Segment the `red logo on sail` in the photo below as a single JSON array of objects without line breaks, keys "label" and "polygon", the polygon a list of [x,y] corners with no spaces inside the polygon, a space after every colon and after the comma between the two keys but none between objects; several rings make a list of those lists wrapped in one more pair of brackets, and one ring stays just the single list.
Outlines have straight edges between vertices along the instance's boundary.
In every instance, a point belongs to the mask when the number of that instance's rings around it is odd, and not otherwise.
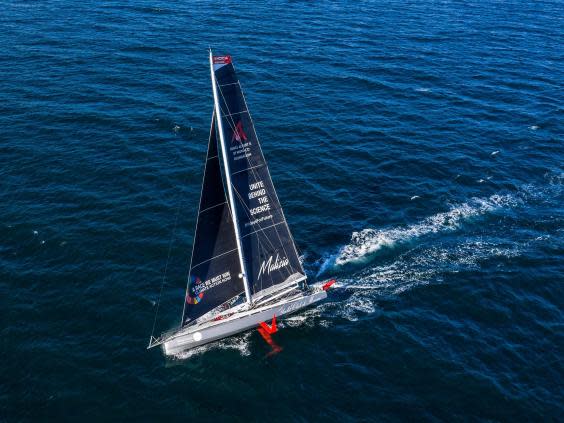
[{"label": "red logo on sail", "polygon": [[243,129],[241,120],[239,121],[236,126],[235,130],[233,133],[231,141],[232,142],[236,140],[237,142],[247,141],[247,137]]},{"label": "red logo on sail", "polygon": [[223,56],[214,56],[213,59],[213,64],[230,64],[231,62],[231,56],[227,55]]}]

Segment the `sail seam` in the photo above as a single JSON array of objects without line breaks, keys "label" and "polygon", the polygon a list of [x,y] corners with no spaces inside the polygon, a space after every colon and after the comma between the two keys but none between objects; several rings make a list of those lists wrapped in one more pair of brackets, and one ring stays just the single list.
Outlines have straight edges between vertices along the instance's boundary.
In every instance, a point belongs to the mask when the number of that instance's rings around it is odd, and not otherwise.
[{"label": "sail seam", "polygon": [[255,169],[261,167],[265,166],[265,163],[262,164],[254,166],[244,169],[231,173],[233,174],[231,175],[235,175],[239,173]]},{"label": "sail seam", "polygon": [[[246,110],[242,111],[228,114],[223,113],[225,117],[229,117],[245,113],[248,113],[248,110]],[[232,126],[231,124],[230,126]]]},{"label": "sail seam", "polygon": [[232,85],[236,85],[240,83],[239,82],[238,80],[237,82],[225,84],[219,84],[218,83],[219,87],[223,87]]},{"label": "sail seam", "polygon": [[209,210],[222,205],[226,204],[227,203],[226,201],[221,203],[220,203],[213,206],[211,206],[205,209],[200,211],[199,214],[201,214]]},{"label": "sail seam", "polygon": [[282,221],[277,223],[266,227],[262,227],[259,229],[255,231],[249,233],[243,236],[242,238],[258,233],[259,231],[263,231],[270,228],[286,223],[286,221],[284,220]]},{"label": "sail seam", "polygon": [[201,262],[197,264],[192,266],[192,270],[193,269],[207,262],[222,256],[233,252],[238,250],[237,249],[237,248],[230,250],[223,253],[210,258]]}]

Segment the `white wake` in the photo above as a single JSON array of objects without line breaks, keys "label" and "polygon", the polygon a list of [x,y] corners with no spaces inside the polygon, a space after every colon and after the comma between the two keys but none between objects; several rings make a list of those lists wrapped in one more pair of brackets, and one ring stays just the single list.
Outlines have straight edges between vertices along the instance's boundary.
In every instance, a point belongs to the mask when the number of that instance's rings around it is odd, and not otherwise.
[{"label": "white wake", "polygon": [[449,211],[438,213],[426,218],[419,222],[408,226],[388,229],[364,229],[358,232],[353,232],[350,243],[344,246],[335,254],[327,258],[320,267],[319,275],[332,266],[340,266],[355,262],[361,262],[371,255],[384,248],[389,248],[418,238],[430,234],[457,230],[465,222],[499,209],[515,207],[521,200],[511,195],[503,195],[495,194],[486,198],[474,198],[467,202],[452,206]]}]

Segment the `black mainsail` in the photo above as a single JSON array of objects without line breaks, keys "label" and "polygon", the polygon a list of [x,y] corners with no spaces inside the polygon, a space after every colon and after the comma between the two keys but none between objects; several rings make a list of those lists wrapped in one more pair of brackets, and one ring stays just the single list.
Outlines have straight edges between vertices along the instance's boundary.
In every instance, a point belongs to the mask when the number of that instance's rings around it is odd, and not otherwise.
[{"label": "black mainsail", "polygon": [[226,197],[221,172],[217,144],[214,113],[210,133],[196,228],[186,294],[184,310],[182,321],[183,325],[198,318],[244,291],[243,281],[239,276],[241,272],[241,267],[239,261],[237,244],[234,233],[234,224]]},{"label": "black mainsail", "polygon": [[241,87],[236,75],[230,56],[213,56],[213,63],[217,100],[221,122],[217,129],[222,131],[222,145],[227,154],[229,178],[233,192],[238,230],[247,282],[254,297],[263,290],[285,282],[289,284],[305,279],[305,273],[299,259],[297,251],[270,176]]},{"label": "black mainsail", "polygon": [[210,49],[210,68],[214,99],[214,107],[192,254],[181,327],[155,338],[152,333],[148,349],[162,344],[166,354],[170,355],[224,338],[264,324],[265,321],[293,313],[326,298],[326,291],[335,281],[327,281],[310,286],[297,284],[306,279],[295,245],[275,190],[230,56],[213,56]]}]

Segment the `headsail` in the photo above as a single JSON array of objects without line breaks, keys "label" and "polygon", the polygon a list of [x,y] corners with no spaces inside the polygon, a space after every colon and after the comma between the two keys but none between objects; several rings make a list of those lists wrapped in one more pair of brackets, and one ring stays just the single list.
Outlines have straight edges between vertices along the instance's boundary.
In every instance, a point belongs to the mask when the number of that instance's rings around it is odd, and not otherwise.
[{"label": "headsail", "polygon": [[305,273],[299,260],[296,248],[276,193],[237,77],[230,56],[214,56],[213,65],[217,87],[219,107],[221,114],[224,141],[228,156],[230,177],[235,196],[235,203],[238,219],[238,225],[248,281],[254,295],[270,287],[285,282],[289,283],[305,278]]},{"label": "headsail", "polygon": [[183,325],[199,317],[230,299],[238,295],[244,291],[243,283],[239,276],[241,269],[239,262],[233,222],[225,194],[218,154],[214,114],[212,120],[196,229],[182,321]]}]

